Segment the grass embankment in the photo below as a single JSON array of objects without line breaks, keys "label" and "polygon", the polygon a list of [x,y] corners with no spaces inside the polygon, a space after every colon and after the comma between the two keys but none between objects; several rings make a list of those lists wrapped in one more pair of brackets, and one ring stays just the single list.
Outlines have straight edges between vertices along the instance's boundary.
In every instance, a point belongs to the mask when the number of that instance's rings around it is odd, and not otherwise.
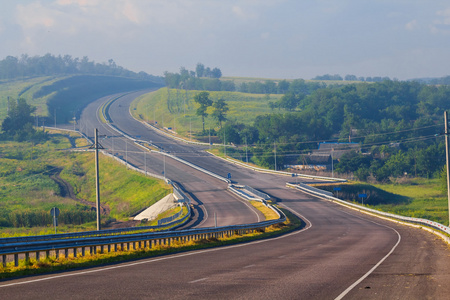
[{"label": "grass embankment", "polygon": [[0,86],[0,120],[3,120],[7,115],[7,98],[9,97],[12,99],[22,98],[26,99],[28,104],[36,107],[36,114],[39,116],[48,116],[49,114],[47,106],[47,102],[52,95],[46,95],[42,97],[35,97],[34,94],[39,91],[42,87],[50,85],[59,80],[66,78],[67,77],[61,77],[57,78],[53,77],[37,77],[35,78],[19,79],[1,83]]},{"label": "grass embankment", "polygon": [[244,242],[248,242],[259,239],[268,238],[292,231],[300,228],[305,225],[301,220],[287,210],[283,210],[288,219],[286,222],[268,227],[265,231],[257,231],[253,233],[242,235],[225,236],[224,238],[214,238],[191,241],[184,243],[172,241],[170,246],[166,245],[160,245],[133,250],[120,249],[118,252],[90,254],[87,253],[85,257],[76,257],[75,259],[71,253],[67,258],[52,256],[41,261],[37,261],[32,258],[28,261],[22,260],[18,267],[14,267],[13,263],[8,263],[6,267],[0,266],[0,279],[39,274],[67,270],[77,268],[90,267],[152,257],[186,251],[198,250],[207,248],[223,246]]},{"label": "grass embankment", "polygon": [[[192,98],[201,91],[190,91],[162,88],[157,91],[143,95],[131,103],[131,112],[137,117],[141,119],[152,123],[156,120],[158,127],[175,128],[175,133],[188,138],[198,138],[198,134],[202,132],[202,121],[201,117],[196,115],[196,111],[198,106]],[[228,105],[229,109],[227,113],[227,119],[241,123],[248,124],[252,124],[257,116],[270,113],[269,101],[277,101],[282,95],[251,94],[235,92],[209,92],[211,100],[216,101],[221,98],[225,100]],[[205,120],[205,130],[218,130],[218,123],[209,115]],[[214,108],[209,107],[206,113],[211,114]]]},{"label": "grass embankment", "polygon": [[448,208],[447,197],[442,193],[440,179],[431,179],[417,178],[406,180],[400,184],[376,184],[372,185],[363,183],[353,183],[334,185],[321,185],[316,187],[331,191],[338,185],[342,189],[339,193],[339,198],[361,204],[362,200],[357,196],[360,194],[367,194],[368,198],[364,199],[364,205],[374,209],[404,216],[428,219],[442,224],[448,226]]},{"label": "grass embankment", "polygon": [[[94,152],[72,152],[60,149],[70,149],[74,143],[78,148],[87,145],[86,141],[77,135],[70,135],[53,132],[48,133],[48,140],[39,144],[11,142],[0,142],[0,196],[2,200],[0,204],[0,237],[24,235],[47,234],[53,233],[52,218],[49,212],[52,207],[58,207],[60,211],[58,232],[91,230],[96,228],[96,217],[92,207],[95,202],[95,183]],[[162,181],[145,177],[138,173],[127,169],[114,160],[100,155],[100,167],[101,201],[111,212],[107,215],[102,216],[103,221],[113,218],[121,220],[126,220],[134,213],[156,202],[171,192],[171,188]],[[59,176],[73,187],[76,198],[88,201],[91,205],[71,199],[55,180],[55,176]]]}]

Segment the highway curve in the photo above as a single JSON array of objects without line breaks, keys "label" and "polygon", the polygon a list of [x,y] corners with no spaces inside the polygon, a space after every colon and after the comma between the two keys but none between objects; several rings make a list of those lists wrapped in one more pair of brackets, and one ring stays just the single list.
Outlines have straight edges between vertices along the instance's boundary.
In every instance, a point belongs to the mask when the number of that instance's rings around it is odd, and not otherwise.
[{"label": "highway curve", "polygon": [[[338,298],[349,299],[447,299],[450,292],[450,261],[448,246],[433,235],[423,231],[372,217],[285,187],[285,183],[290,177],[259,173],[235,166],[204,154],[198,148],[161,140],[176,153],[191,153],[186,158],[216,172],[232,172],[234,180],[260,189],[277,198],[281,205],[291,210],[303,218],[308,225],[302,230],[276,238],[228,247],[189,252],[91,269],[13,280],[0,283],[0,294],[8,299],[29,299],[60,298],[83,299],[88,298],[104,299],[109,298],[168,299],[334,299]],[[163,138],[125,117],[122,122],[114,118],[115,124],[131,134],[154,140]],[[122,102],[121,107],[111,108],[112,116],[126,105]],[[189,186],[196,188],[198,183],[192,182]],[[134,129],[126,127],[131,122]],[[130,101],[124,97],[123,101]]]}]

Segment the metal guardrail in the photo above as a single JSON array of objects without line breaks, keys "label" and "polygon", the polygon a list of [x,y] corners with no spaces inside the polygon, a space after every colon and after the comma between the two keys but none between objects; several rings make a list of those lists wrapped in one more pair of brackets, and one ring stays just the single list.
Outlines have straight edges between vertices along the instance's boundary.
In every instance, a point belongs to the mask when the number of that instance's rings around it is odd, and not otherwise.
[{"label": "metal guardrail", "polygon": [[[237,195],[247,200],[251,201],[251,200],[264,202],[265,200],[269,200],[271,197],[267,194],[266,194],[246,185],[240,185],[228,184],[228,189]],[[246,192],[243,191],[248,191]]]},{"label": "metal guardrail", "polygon": [[363,210],[369,212],[373,214],[380,215],[392,219],[400,220],[405,222],[417,224],[427,226],[435,229],[445,234],[450,235],[450,228],[444,225],[437,222],[432,221],[425,219],[402,216],[390,213],[380,211],[362,206],[342,200],[333,196],[331,192],[330,196],[329,192],[307,186],[303,185],[296,185],[288,183],[287,182],[286,186],[293,188],[301,189],[316,195],[317,196],[325,198],[331,201],[337,202],[342,204],[359,210]]},{"label": "metal guardrail", "polygon": [[167,228],[167,230],[170,230],[170,227],[179,226],[183,225],[190,217],[192,213],[190,206],[188,204],[190,201],[174,182],[170,182],[174,189],[174,193],[182,196],[187,205],[188,211],[186,215],[181,219],[170,222],[163,224],[155,226],[146,226],[123,228],[114,229],[110,229],[79,232],[45,235],[30,236],[16,237],[0,238],[0,250],[3,244],[14,243],[26,243],[38,241],[49,241],[61,239],[75,239],[80,238],[101,237],[105,237],[141,231],[160,230]]},{"label": "metal guardrail", "polygon": [[157,245],[170,245],[171,241],[186,241],[202,239],[213,237],[222,237],[226,235],[243,234],[252,231],[268,227],[275,224],[281,223],[286,221],[286,217],[281,211],[276,208],[272,207],[279,215],[278,219],[249,224],[211,228],[191,229],[177,231],[161,232],[151,232],[110,236],[103,236],[76,238],[63,238],[47,241],[40,240],[36,241],[18,242],[11,241],[0,244],[0,254],[2,257],[3,265],[6,265],[7,255],[14,255],[14,262],[17,267],[19,260],[19,254],[25,255],[25,259],[29,259],[30,253],[35,253],[35,259],[40,260],[40,252],[45,251],[45,256],[49,256],[50,251],[54,251],[58,258],[60,250],[64,250],[64,254],[67,258],[70,250],[75,257],[81,252],[81,256],[85,255],[85,248],[90,246],[89,253],[97,253],[97,247],[101,247],[100,252],[104,252],[104,246],[107,246],[108,252],[118,250],[118,245],[120,245],[122,250],[124,249],[124,244],[127,243],[127,249],[130,250],[130,242],[135,249],[135,243],[138,242],[140,247],[142,242],[150,247]]}]

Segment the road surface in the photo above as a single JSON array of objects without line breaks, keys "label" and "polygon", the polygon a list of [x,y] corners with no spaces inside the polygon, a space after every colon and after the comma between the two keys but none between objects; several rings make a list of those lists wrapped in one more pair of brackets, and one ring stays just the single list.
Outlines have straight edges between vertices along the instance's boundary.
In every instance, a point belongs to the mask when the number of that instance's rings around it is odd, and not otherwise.
[{"label": "road surface", "polygon": [[[172,147],[173,153],[186,153],[185,158],[215,172],[232,172],[234,180],[260,189],[277,198],[281,205],[301,216],[308,224],[304,229],[276,238],[227,247],[188,252],[108,266],[0,282],[0,294],[7,299],[37,299],[52,298],[91,299],[124,298],[147,299],[312,299],[408,299],[447,299],[450,294],[450,254],[447,245],[433,235],[423,231],[372,217],[285,187],[288,177],[259,173],[225,163],[202,153],[199,148],[160,139],[155,133],[136,123],[128,127],[133,121],[126,118],[121,121],[115,118],[116,113],[126,117],[125,111],[121,111],[131,99],[124,97],[111,112],[115,124],[131,135],[140,135],[142,139],[151,139]],[[217,200],[204,195],[222,190],[216,195],[222,198],[224,188],[219,181],[202,194],[198,192],[206,186],[201,181],[201,175],[191,182],[192,175],[179,175],[178,179],[189,191],[202,198],[205,207],[214,206]],[[180,165],[172,164],[173,169],[167,170],[167,175],[187,171]],[[245,206],[235,206],[236,211],[245,210]]]}]

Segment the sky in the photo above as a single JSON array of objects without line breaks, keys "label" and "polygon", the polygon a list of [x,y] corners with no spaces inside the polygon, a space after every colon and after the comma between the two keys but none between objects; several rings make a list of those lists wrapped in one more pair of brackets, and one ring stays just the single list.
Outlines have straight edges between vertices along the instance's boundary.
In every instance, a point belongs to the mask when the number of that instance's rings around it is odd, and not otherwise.
[{"label": "sky", "polygon": [[86,56],[100,63],[113,59],[119,65],[136,72],[143,71],[155,75],[162,75],[165,71],[178,72],[181,66],[193,71],[199,62],[206,66],[220,68],[224,76],[233,76],[293,79],[297,78],[310,79],[318,75],[331,74],[365,76],[385,76],[402,80],[427,77],[439,77],[450,75],[450,1],[445,0],[88,0],[0,0],[0,60],[9,55],[19,57],[23,53],[31,56],[49,53],[56,55]]}]

